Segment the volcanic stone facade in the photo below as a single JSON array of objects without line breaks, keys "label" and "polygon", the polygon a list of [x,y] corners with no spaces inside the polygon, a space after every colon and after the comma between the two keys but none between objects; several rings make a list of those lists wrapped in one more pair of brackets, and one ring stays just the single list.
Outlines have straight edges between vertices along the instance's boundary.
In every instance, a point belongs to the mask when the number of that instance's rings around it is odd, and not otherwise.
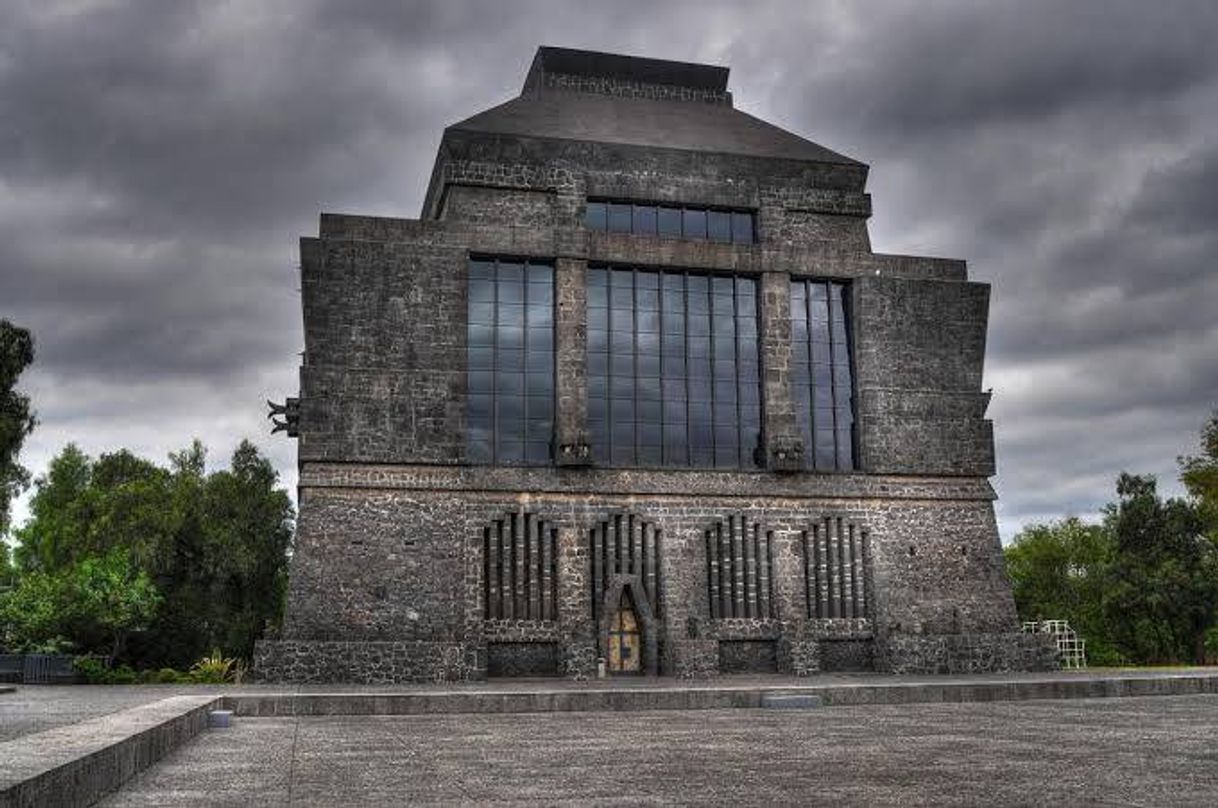
[{"label": "volcanic stone facade", "polygon": [[[1052,668],[1057,658],[1043,637],[1019,634],[993,513],[993,441],[982,377],[990,287],[969,281],[962,261],[873,253],[867,231],[866,166],[733,109],[726,69],[542,47],[518,98],[446,129],[419,220],[322,214],[319,237],[301,240],[305,342],[299,398],[300,513],[283,637],[260,643],[255,666],[267,680],[375,682],[461,680],[503,675],[595,676],[613,655],[630,655],[640,672],[674,676],[767,671],[805,675],[827,670],[950,672]],[[756,280],[761,416],[755,463],[732,469],[615,464],[598,457],[589,415],[589,273],[605,266]],[[553,268],[554,408],[548,462],[510,466],[470,457],[470,258],[525,260]],[[809,471],[810,448],[798,427],[793,353],[792,278],[841,283],[849,333],[853,419],[847,470]],[[589,199],[749,212],[755,230],[746,244],[590,228]],[[618,606],[630,602],[638,648],[616,647]]]}]

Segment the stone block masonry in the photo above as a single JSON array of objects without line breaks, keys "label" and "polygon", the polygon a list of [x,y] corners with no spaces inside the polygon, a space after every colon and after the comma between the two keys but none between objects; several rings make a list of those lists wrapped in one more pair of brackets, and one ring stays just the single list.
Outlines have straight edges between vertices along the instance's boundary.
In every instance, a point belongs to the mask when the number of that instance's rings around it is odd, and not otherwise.
[{"label": "stone block masonry", "polygon": [[[301,243],[305,348],[300,375],[300,515],[282,638],[259,645],[256,669],[264,679],[300,682],[465,680],[517,675],[596,676],[599,666],[682,678],[741,671],[797,674],[860,669],[942,673],[1052,669],[1055,657],[1018,630],[993,512],[993,430],[981,381],[991,291],[956,260],[877,254],[870,249],[868,166],[734,110],[725,68],[542,48],[518,98],[445,129],[419,220],[323,214],[318,235]],[[712,304],[673,331],[672,299],[648,301],[647,287],[615,288],[612,302],[590,300],[589,275],[617,267],[633,278],[750,279],[698,288],[756,289],[726,315]],[[552,322],[532,309],[528,352],[521,347],[519,302],[500,284],[490,300],[471,291],[470,262],[489,258],[552,266]],[[711,225],[727,212],[748,217],[750,237],[731,242]],[[812,292],[832,287],[838,294],[832,330],[819,319]],[[588,199],[609,201],[609,226],[585,227]],[[589,310],[612,304],[614,341],[590,323]],[[523,416],[526,396],[552,396],[544,418]],[[514,454],[514,425],[528,424],[528,465]],[[744,449],[715,455],[714,442],[738,440]],[[809,307],[797,319],[790,308],[807,287]]]}]

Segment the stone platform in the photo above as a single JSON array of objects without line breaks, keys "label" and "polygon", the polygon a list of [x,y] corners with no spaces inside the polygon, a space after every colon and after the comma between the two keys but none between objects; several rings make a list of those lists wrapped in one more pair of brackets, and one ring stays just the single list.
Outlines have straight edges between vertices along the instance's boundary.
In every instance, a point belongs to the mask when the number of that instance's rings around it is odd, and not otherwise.
[{"label": "stone platform", "polygon": [[[1164,696],[1218,696],[1218,668],[1152,672],[1024,674],[958,677],[831,676],[799,679],[779,677],[722,677],[712,682],[694,683],[641,678],[608,682],[575,683],[559,680],[503,681],[466,686],[368,687],[231,687],[202,692],[192,687],[179,694],[172,686],[127,688],[115,704],[145,703],[0,743],[0,807],[36,805],[88,805],[206,729],[207,711],[227,708],[240,718],[293,718],[327,716],[395,716],[578,712],[634,712],[748,709],[814,709],[822,707]],[[78,712],[90,696],[108,699],[111,687],[21,687],[17,693],[0,696],[0,705],[31,690],[37,695],[25,701],[32,709],[49,708],[57,699],[76,700]]]}]

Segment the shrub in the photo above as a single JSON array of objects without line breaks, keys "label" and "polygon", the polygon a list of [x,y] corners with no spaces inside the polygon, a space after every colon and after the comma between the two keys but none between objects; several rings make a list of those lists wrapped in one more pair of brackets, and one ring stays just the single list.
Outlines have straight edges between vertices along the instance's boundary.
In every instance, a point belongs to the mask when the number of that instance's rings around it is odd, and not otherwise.
[{"label": "shrub", "polygon": [[236,662],[233,658],[223,658],[219,649],[214,649],[210,656],[204,657],[194,664],[190,671],[190,677],[193,682],[206,684],[220,684],[232,681],[237,673]]},{"label": "shrub", "polygon": [[109,671],[105,683],[112,684],[133,684],[137,682],[137,674],[129,665],[121,665]]},{"label": "shrub", "polygon": [[189,682],[191,677],[187,674],[168,667],[161,669],[155,673],[154,681],[163,684],[172,684]]},{"label": "shrub", "polygon": [[78,656],[73,659],[73,668],[84,681],[89,684],[102,684],[107,682],[109,672],[102,659],[94,656]]}]

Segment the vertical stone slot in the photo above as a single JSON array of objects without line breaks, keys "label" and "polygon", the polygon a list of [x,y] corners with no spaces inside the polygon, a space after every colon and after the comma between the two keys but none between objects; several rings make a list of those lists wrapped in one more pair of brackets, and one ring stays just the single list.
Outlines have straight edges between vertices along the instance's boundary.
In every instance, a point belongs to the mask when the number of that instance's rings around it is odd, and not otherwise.
[{"label": "vertical stone slot", "polygon": [[513,618],[518,619],[526,618],[523,588],[525,567],[524,563],[520,519],[519,514],[510,514],[510,530],[512,554],[513,582]]},{"label": "vertical stone slot", "polygon": [[730,539],[724,524],[721,522],[716,525],[716,534],[718,538],[719,566],[720,578],[719,582],[720,600],[720,617],[726,617],[732,616],[732,600],[731,596],[732,578],[730,543]]},{"label": "vertical stone slot", "polygon": [[528,618],[533,619],[541,619],[541,587],[542,579],[540,546],[541,536],[541,527],[537,519],[526,517],[527,557],[528,574],[526,577],[528,601]]},{"label": "vertical stone slot", "polygon": [[550,593],[549,606],[549,619],[557,620],[559,608],[558,595],[558,553],[559,533],[557,528],[551,528],[546,546],[546,551],[549,555],[550,561],[548,565],[549,577],[548,589]]},{"label": "vertical stone slot", "polygon": [[483,529],[483,545],[484,549],[483,558],[483,602],[485,616],[490,619],[497,619],[498,602],[497,557],[491,531],[489,527]]},{"label": "vertical stone slot", "polygon": [[547,530],[540,526],[541,542],[541,615],[553,614],[558,601],[554,596],[554,547],[559,543],[554,540],[554,529]]},{"label": "vertical stone slot", "polygon": [[600,614],[602,602],[604,596],[603,585],[605,577],[604,556],[605,531],[603,526],[592,527],[590,532],[591,576],[592,615],[594,625],[599,625]]},{"label": "vertical stone slot", "polygon": [[483,529],[483,568],[484,618],[491,620],[555,620],[557,612],[557,530],[533,513],[512,513]]},{"label": "vertical stone slot", "polygon": [[723,521],[718,522],[704,532],[707,563],[707,591],[712,619],[735,618],[768,618],[773,616],[772,582],[773,578],[772,551],[772,533],[763,530],[759,523],[748,524],[743,515],[734,515]]},{"label": "vertical stone slot", "polygon": [[804,558],[807,616],[814,619],[828,619],[839,618],[852,619],[865,618],[868,613],[866,574],[868,562],[867,533],[862,527],[842,518],[829,517],[811,525],[802,532],[802,547]]},{"label": "vertical stone slot", "polygon": [[730,529],[733,572],[733,610],[736,615],[747,615],[744,598],[745,574],[742,550],[742,535],[745,531],[743,516],[738,519],[729,520]]},{"label": "vertical stone slot", "polygon": [[774,617],[771,590],[773,577],[772,570],[772,556],[770,550],[770,534],[757,530],[757,550],[758,566],[760,570],[759,591],[759,608],[763,617]]}]

